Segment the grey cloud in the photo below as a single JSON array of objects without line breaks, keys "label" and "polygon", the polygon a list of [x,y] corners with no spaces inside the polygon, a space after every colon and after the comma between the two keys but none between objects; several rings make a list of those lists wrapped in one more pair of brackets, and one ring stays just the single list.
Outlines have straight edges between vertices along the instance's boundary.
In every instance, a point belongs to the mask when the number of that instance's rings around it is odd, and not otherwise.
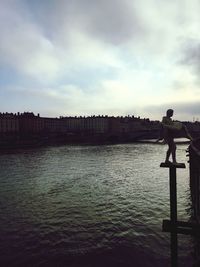
[{"label": "grey cloud", "polygon": [[182,50],[182,57],[180,61],[179,62],[180,64],[188,66],[193,68],[192,69],[199,74],[200,72],[200,40],[196,40],[192,39],[191,40],[187,40],[184,44]]},{"label": "grey cloud", "polygon": [[[109,1],[104,0],[100,1],[92,1],[92,5],[90,0],[85,1],[76,1],[77,4],[77,8],[82,14],[85,20],[85,28],[92,34],[94,34],[100,37],[106,41],[116,44],[126,41],[134,37],[135,35],[138,36],[142,30],[142,26],[137,17],[136,12],[133,8],[130,1],[111,0]],[[85,14],[83,15],[83,11]]]},{"label": "grey cloud", "polygon": [[40,6],[37,0],[35,4],[34,4],[29,1],[26,1],[26,5],[34,15],[32,19],[42,27],[45,34],[51,39],[63,38],[66,40],[70,31],[76,29],[85,32],[90,35],[95,36],[103,41],[111,43],[116,45],[127,41],[145,32],[144,26],[138,17],[133,5],[134,1],[108,0],[110,1],[104,0],[70,0],[66,1],[60,0],[55,1],[51,1],[46,5],[40,1]]},{"label": "grey cloud", "polygon": [[180,103],[176,105],[175,104],[175,108],[178,112],[183,113],[187,113],[191,115],[200,115],[200,101],[196,102],[184,103],[180,104]]},{"label": "grey cloud", "polygon": [[200,101],[196,101],[196,102],[175,103],[167,103],[162,105],[154,106],[155,105],[148,106],[144,108],[145,113],[149,114],[149,117],[154,117],[156,114],[157,118],[161,117],[160,118],[166,113],[166,110],[170,108],[174,110],[175,113],[174,116],[175,119],[178,115],[178,119],[185,120],[191,120],[194,116],[200,118]]}]

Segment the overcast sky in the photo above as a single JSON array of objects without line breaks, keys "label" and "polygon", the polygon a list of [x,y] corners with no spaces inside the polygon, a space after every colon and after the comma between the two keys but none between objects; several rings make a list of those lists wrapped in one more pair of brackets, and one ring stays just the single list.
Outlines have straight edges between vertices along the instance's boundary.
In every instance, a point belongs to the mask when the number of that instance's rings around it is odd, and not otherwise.
[{"label": "overcast sky", "polygon": [[192,120],[200,117],[200,0],[53,0],[0,0],[0,112],[34,111],[42,116],[93,115],[133,115],[155,119],[160,119],[167,108],[175,109],[174,119]]}]

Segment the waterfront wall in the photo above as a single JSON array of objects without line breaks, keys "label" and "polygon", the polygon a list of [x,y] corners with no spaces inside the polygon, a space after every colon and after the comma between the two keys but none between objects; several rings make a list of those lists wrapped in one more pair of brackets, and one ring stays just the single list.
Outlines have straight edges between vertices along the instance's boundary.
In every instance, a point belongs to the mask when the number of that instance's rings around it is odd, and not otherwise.
[{"label": "waterfront wall", "polygon": [[[15,144],[18,146],[28,140],[32,143],[33,139],[35,143],[38,143],[66,142],[73,143],[81,142],[92,143],[101,143],[110,142],[114,143],[123,142],[131,142],[143,139],[154,139],[159,137],[161,125],[160,121],[152,121],[147,118],[143,118],[131,116],[120,117],[108,116],[91,116],[85,117],[79,116],[71,117],[62,117],[56,118],[40,117],[39,113],[36,116],[33,112],[15,113],[0,113],[0,147],[5,145],[14,146]],[[189,130],[192,136],[197,136],[200,132],[200,123],[198,122],[193,123],[189,122],[184,122]]]},{"label": "waterfront wall", "polygon": [[194,141],[193,140],[191,144],[189,147],[189,155],[190,173],[190,184],[192,201],[194,214],[195,219],[200,223],[200,138],[199,138]]},{"label": "waterfront wall", "polygon": [[37,116],[30,112],[26,112],[17,114],[7,113],[0,113],[0,134],[5,136],[10,135],[17,135],[17,134],[21,136],[37,134],[67,133],[71,133],[78,134],[82,133],[93,134],[103,134],[107,133],[116,134],[130,134],[137,131],[156,130],[158,131],[160,127],[159,121],[151,121],[148,119],[141,119],[140,117],[128,116],[124,117],[104,116],[72,117],[68,117],[50,118],[42,117],[38,114]]}]

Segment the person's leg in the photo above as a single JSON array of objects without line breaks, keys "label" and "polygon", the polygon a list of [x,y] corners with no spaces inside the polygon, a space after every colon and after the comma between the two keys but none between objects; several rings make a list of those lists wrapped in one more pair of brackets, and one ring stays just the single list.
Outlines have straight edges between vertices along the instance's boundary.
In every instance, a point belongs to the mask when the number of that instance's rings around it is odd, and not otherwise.
[{"label": "person's leg", "polygon": [[174,140],[172,144],[171,143],[171,147],[172,159],[173,163],[176,163],[176,143],[175,145]]},{"label": "person's leg", "polygon": [[169,158],[171,154],[172,150],[171,152],[171,146],[169,141],[167,142],[168,146],[168,149],[166,153],[166,157],[165,162],[168,163],[169,162]]},{"label": "person's leg", "polygon": [[168,141],[168,149],[166,153],[166,157],[165,161],[166,163],[170,162],[169,160],[171,153],[172,155],[172,159],[173,163],[177,163],[176,160],[176,145],[173,139],[172,139]]},{"label": "person's leg", "polygon": [[165,162],[168,163],[169,161],[169,159],[171,152],[169,147],[166,153],[166,157]]}]

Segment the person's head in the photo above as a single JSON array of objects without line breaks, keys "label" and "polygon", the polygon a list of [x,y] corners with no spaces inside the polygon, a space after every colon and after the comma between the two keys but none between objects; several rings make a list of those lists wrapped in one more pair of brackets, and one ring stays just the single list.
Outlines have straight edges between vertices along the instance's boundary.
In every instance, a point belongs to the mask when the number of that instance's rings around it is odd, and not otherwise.
[{"label": "person's head", "polygon": [[173,109],[168,109],[166,113],[167,117],[172,117],[173,115],[173,111],[174,113]]}]

